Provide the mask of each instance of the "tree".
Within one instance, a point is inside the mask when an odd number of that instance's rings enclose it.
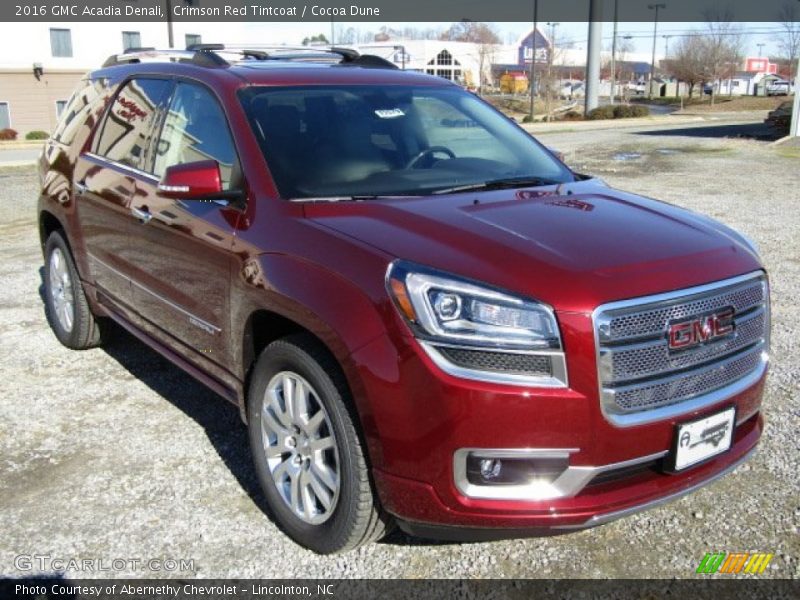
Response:
[[[477,47],[477,53],[479,76],[479,92],[482,93],[486,72],[490,67],[498,50],[498,46],[501,42],[500,37],[493,25],[485,23],[465,20],[452,24],[450,28],[441,34],[440,39],[444,40],[475,43]]]
[[[327,38],[323,33],[310,37],[307,37],[302,40],[302,45],[306,46],[316,44],[330,44]]]
[[[479,22],[465,20],[459,22],[453,23],[450,28],[441,34],[440,39],[443,40],[478,43],[500,44],[501,40],[494,26],[490,24]]]
[[[706,76],[705,53],[705,45],[701,36],[696,34],[691,34],[680,39],[670,59],[670,66],[672,73],[679,80],[689,85],[689,97],[692,97],[695,85],[704,82]]]
[[[732,16],[729,10],[719,11],[706,11],[705,16],[707,21],[706,32],[700,39],[703,47],[705,67],[703,81],[711,83],[711,103],[713,107],[716,94],[717,86],[721,79],[732,77],[743,57],[744,36],[739,26],[732,21]]]
[[[793,82],[795,71],[794,71],[800,52],[800,11],[796,7],[796,2],[787,2],[782,7],[778,14],[778,18],[783,30],[779,35],[778,44],[784,57],[788,57],[789,63],[789,80]]]

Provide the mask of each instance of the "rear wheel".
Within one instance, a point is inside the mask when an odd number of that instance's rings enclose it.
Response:
[[[248,419],[251,447],[257,473],[273,514],[280,527],[298,543],[320,553],[332,553],[351,549],[380,537],[385,533],[387,520],[380,508],[370,480],[364,449],[348,406],[349,398],[347,388],[336,363],[310,335],[295,335],[274,342],[265,349],[257,361],[248,397]]]
[[[48,238],[45,245],[45,257],[44,278],[46,313],[51,329],[62,344],[73,349],[85,349],[99,345],[101,340],[98,324],[88,305],[83,288],[68,246],[61,233],[55,230]]]

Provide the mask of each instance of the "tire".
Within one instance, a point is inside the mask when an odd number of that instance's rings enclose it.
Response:
[[[68,246],[61,232],[55,230],[48,238],[45,245],[44,285],[46,314],[48,322],[58,340],[66,347],[78,350],[91,348],[99,345],[101,341],[99,325],[88,304],[83,287]]]
[[[349,407],[350,397],[348,389],[337,363],[311,335],[298,334],[270,343],[257,360],[248,392],[248,426],[252,453],[257,474],[275,520],[281,529],[299,544],[321,554],[343,552],[380,538],[387,532],[391,520],[381,509],[370,478],[365,451]],[[289,398],[302,399],[287,404],[284,392]]]

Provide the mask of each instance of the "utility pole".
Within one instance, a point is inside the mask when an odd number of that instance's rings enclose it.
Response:
[[[758,51],[758,57],[760,58],[762,55],[762,51],[763,47],[767,44],[763,43],[757,43]]]
[[[531,43],[532,47],[530,71],[530,121],[532,122],[534,118],[535,100],[535,73],[536,51],[536,40],[538,21],[538,0],[533,0],[533,22],[532,39]]]
[[[657,30],[659,9],[665,9],[667,4],[661,3],[656,3],[654,4],[649,4],[648,9],[655,10],[652,55],[648,88],[648,99],[652,99],[653,79],[654,81],[655,61]]]
[[[590,0],[590,5],[587,60],[586,79],[585,110],[586,113],[598,106],[598,90],[600,78],[600,65],[602,37],[602,0]]]
[[[172,13],[171,0],[166,0],[166,16],[168,32],[168,45],[170,49],[174,49],[174,37],[173,28]]]
[[[614,0],[613,28],[611,57],[610,74],[610,104],[615,104],[616,88],[616,49],[618,25],[618,0]]]
[[[795,71],[794,100],[793,104],[792,117],[790,129],[790,135],[795,137],[800,136],[800,56]]]
[[[559,23],[555,22],[548,22],[547,24],[550,29],[550,45],[548,55],[547,87],[545,91],[546,110],[546,117],[549,122],[551,119],[552,89],[553,79],[552,72],[555,50],[555,30]]]

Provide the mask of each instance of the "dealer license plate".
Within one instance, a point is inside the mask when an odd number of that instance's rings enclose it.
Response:
[[[735,409],[732,407],[719,413],[692,422],[679,425],[677,429],[675,450],[674,471],[682,470],[728,450],[731,444],[735,420]]]

